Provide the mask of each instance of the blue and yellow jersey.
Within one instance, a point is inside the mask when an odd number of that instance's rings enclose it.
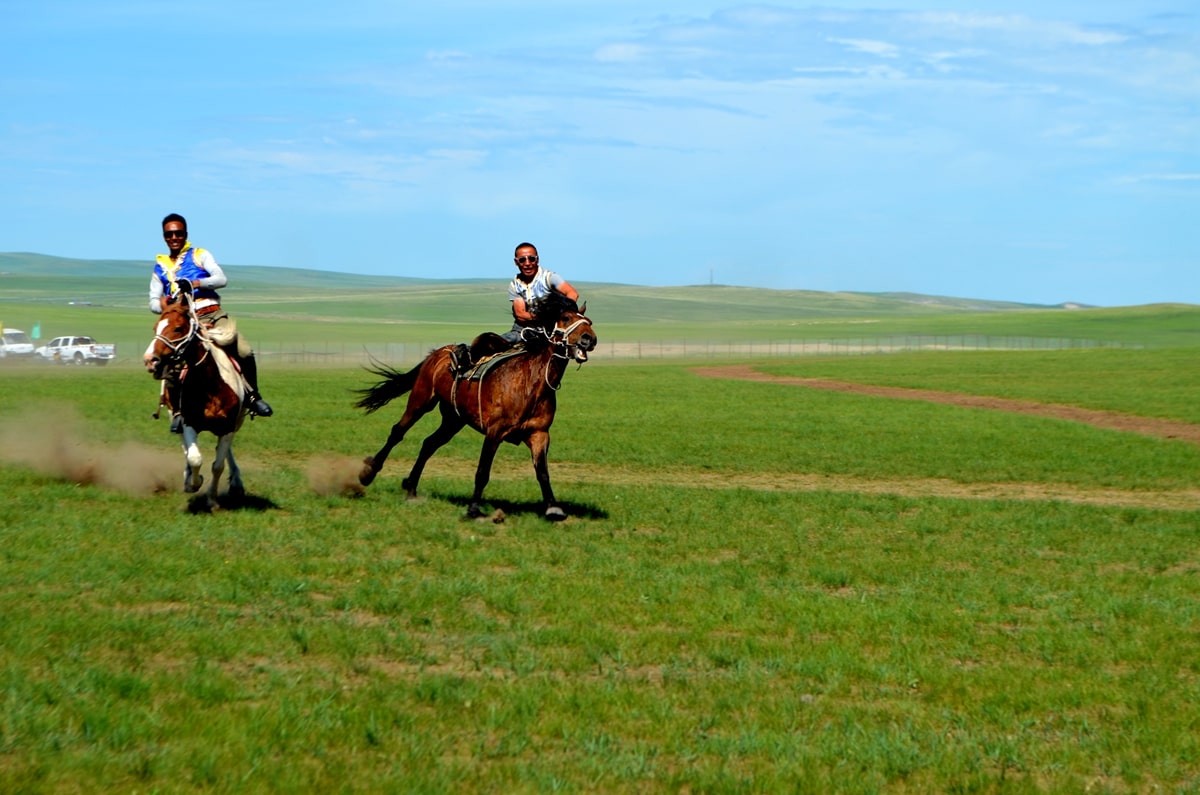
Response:
[[[168,254],[161,254],[156,257],[154,273],[163,285],[163,294],[173,297],[178,293],[178,281],[184,279],[194,282],[212,275],[201,265],[208,253],[205,249],[192,246],[188,242],[178,261],[173,261]],[[197,309],[220,304],[220,297],[216,291],[208,288],[197,288],[194,293]]]

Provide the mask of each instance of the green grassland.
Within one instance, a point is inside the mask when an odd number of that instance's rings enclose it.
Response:
[[[526,450],[504,446],[485,497],[503,522],[464,520],[479,438],[465,431],[431,461],[417,502],[405,501],[400,481],[434,418],[421,421],[364,495],[343,491],[335,474],[380,446],[401,405],[367,417],[353,408],[354,391],[373,380],[362,368],[265,367],[277,416],[247,424],[236,442],[250,498],[212,514],[191,512],[176,484],[183,464],[163,420],[153,421],[156,384],[129,361],[104,369],[0,366],[0,749],[0,792],[1192,792],[1200,788],[1200,446],[1032,416],[696,376],[689,362],[598,360],[566,373],[553,434],[550,471],[569,520],[543,522]],[[1111,340],[1142,347],[1019,351],[952,351],[751,361],[766,372],[1055,402],[1198,423],[1195,306],[1073,310],[953,303],[937,308],[901,297],[587,285],[598,334],[736,334],[754,338],[880,325],[897,334],[985,333]],[[265,269],[229,301],[260,340],[282,327],[314,344],[326,336],[432,339],[413,325],[469,337],[503,284],[374,282],[296,271],[279,290]],[[148,322],[134,267],[128,296],[44,298],[45,272],[0,302],[0,319],[16,327],[94,319],[83,332],[114,338]]]

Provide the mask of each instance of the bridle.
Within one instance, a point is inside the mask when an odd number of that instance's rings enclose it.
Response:
[[[541,334],[551,346],[551,356],[547,361],[543,377],[545,384],[556,392],[562,384],[556,385],[552,382],[551,371],[552,361],[556,358],[568,361],[576,360],[582,365],[582,360],[577,359],[577,352],[582,349],[585,354],[593,348],[595,343],[594,338],[586,334],[580,335],[578,342],[573,343],[569,341],[573,333],[582,326],[586,325],[590,328],[592,324],[590,319],[580,313],[575,320],[564,327],[560,318],[550,332],[540,327],[525,330]]]
[[[154,339],[168,349],[169,353],[160,359],[162,365],[159,369],[164,378],[168,373],[177,377],[187,364],[184,358],[189,347],[194,341],[201,337],[201,324],[197,315],[189,302],[186,313],[189,319],[188,329],[187,333],[176,339],[171,339],[156,331]],[[208,351],[205,345],[205,356]],[[203,354],[199,361],[203,361]]]
[[[573,343],[568,342],[572,333],[585,324],[591,328],[591,321],[586,316],[580,315],[566,327],[557,322],[553,330],[547,334],[547,338],[554,348],[553,356],[558,358],[575,359],[576,351],[582,348],[586,352],[592,349],[594,342],[586,342],[588,338],[582,335],[579,342]]]
[[[581,313],[576,313],[577,317],[567,324],[563,325],[561,316],[552,329],[548,330],[542,326],[534,326],[523,328],[520,333],[523,341],[528,342],[533,337],[539,336],[547,342],[550,348],[551,355],[547,357],[543,373],[543,381],[550,390],[557,392],[561,387],[561,378],[566,366],[557,373],[557,379],[553,377],[554,359],[577,360],[581,364],[587,359],[577,359],[576,352],[582,349],[585,353],[593,349],[596,341],[594,335],[585,333],[580,335],[579,341],[574,343],[569,341],[572,334],[585,325],[589,328],[593,325],[591,320]],[[479,402],[478,410],[481,423],[485,417],[483,402],[483,389],[478,389],[476,395]],[[452,385],[451,401],[456,412],[460,413],[457,400],[454,396],[457,390],[457,378]]]

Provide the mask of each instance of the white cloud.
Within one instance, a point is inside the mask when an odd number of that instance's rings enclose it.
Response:
[[[647,48],[639,45],[626,43],[616,43],[603,46],[595,51],[594,56],[597,61],[604,62],[633,62],[643,59],[647,53]]]
[[[1191,182],[1200,181],[1200,173],[1152,173],[1125,177],[1121,181],[1126,183],[1167,182]]]
[[[973,37],[984,33],[1003,34],[1013,37],[1025,46],[1040,46],[1070,44],[1092,46],[1119,44],[1126,41],[1127,37],[1116,32],[1094,29],[1075,23],[1046,18],[1036,18],[1016,14],[1010,15],[962,12],[940,12],[922,12],[904,15],[908,19],[928,27],[942,34],[958,37]]]
[[[828,38],[831,42],[843,45],[854,51],[861,52],[887,58],[896,58],[899,54],[899,47],[891,43],[866,39]]]

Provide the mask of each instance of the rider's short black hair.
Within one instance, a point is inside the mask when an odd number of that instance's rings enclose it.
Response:
[[[532,243],[526,242],[522,242],[515,247],[514,252],[514,257],[516,256],[516,252],[525,247],[532,248],[537,254],[537,248]]]
[[[183,216],[177,213],[171,213],[162,219],[162,225],[164,228],[166,224],[172,222],[177,222],[182,223],[185,229],[187,228],[187,221]]]

